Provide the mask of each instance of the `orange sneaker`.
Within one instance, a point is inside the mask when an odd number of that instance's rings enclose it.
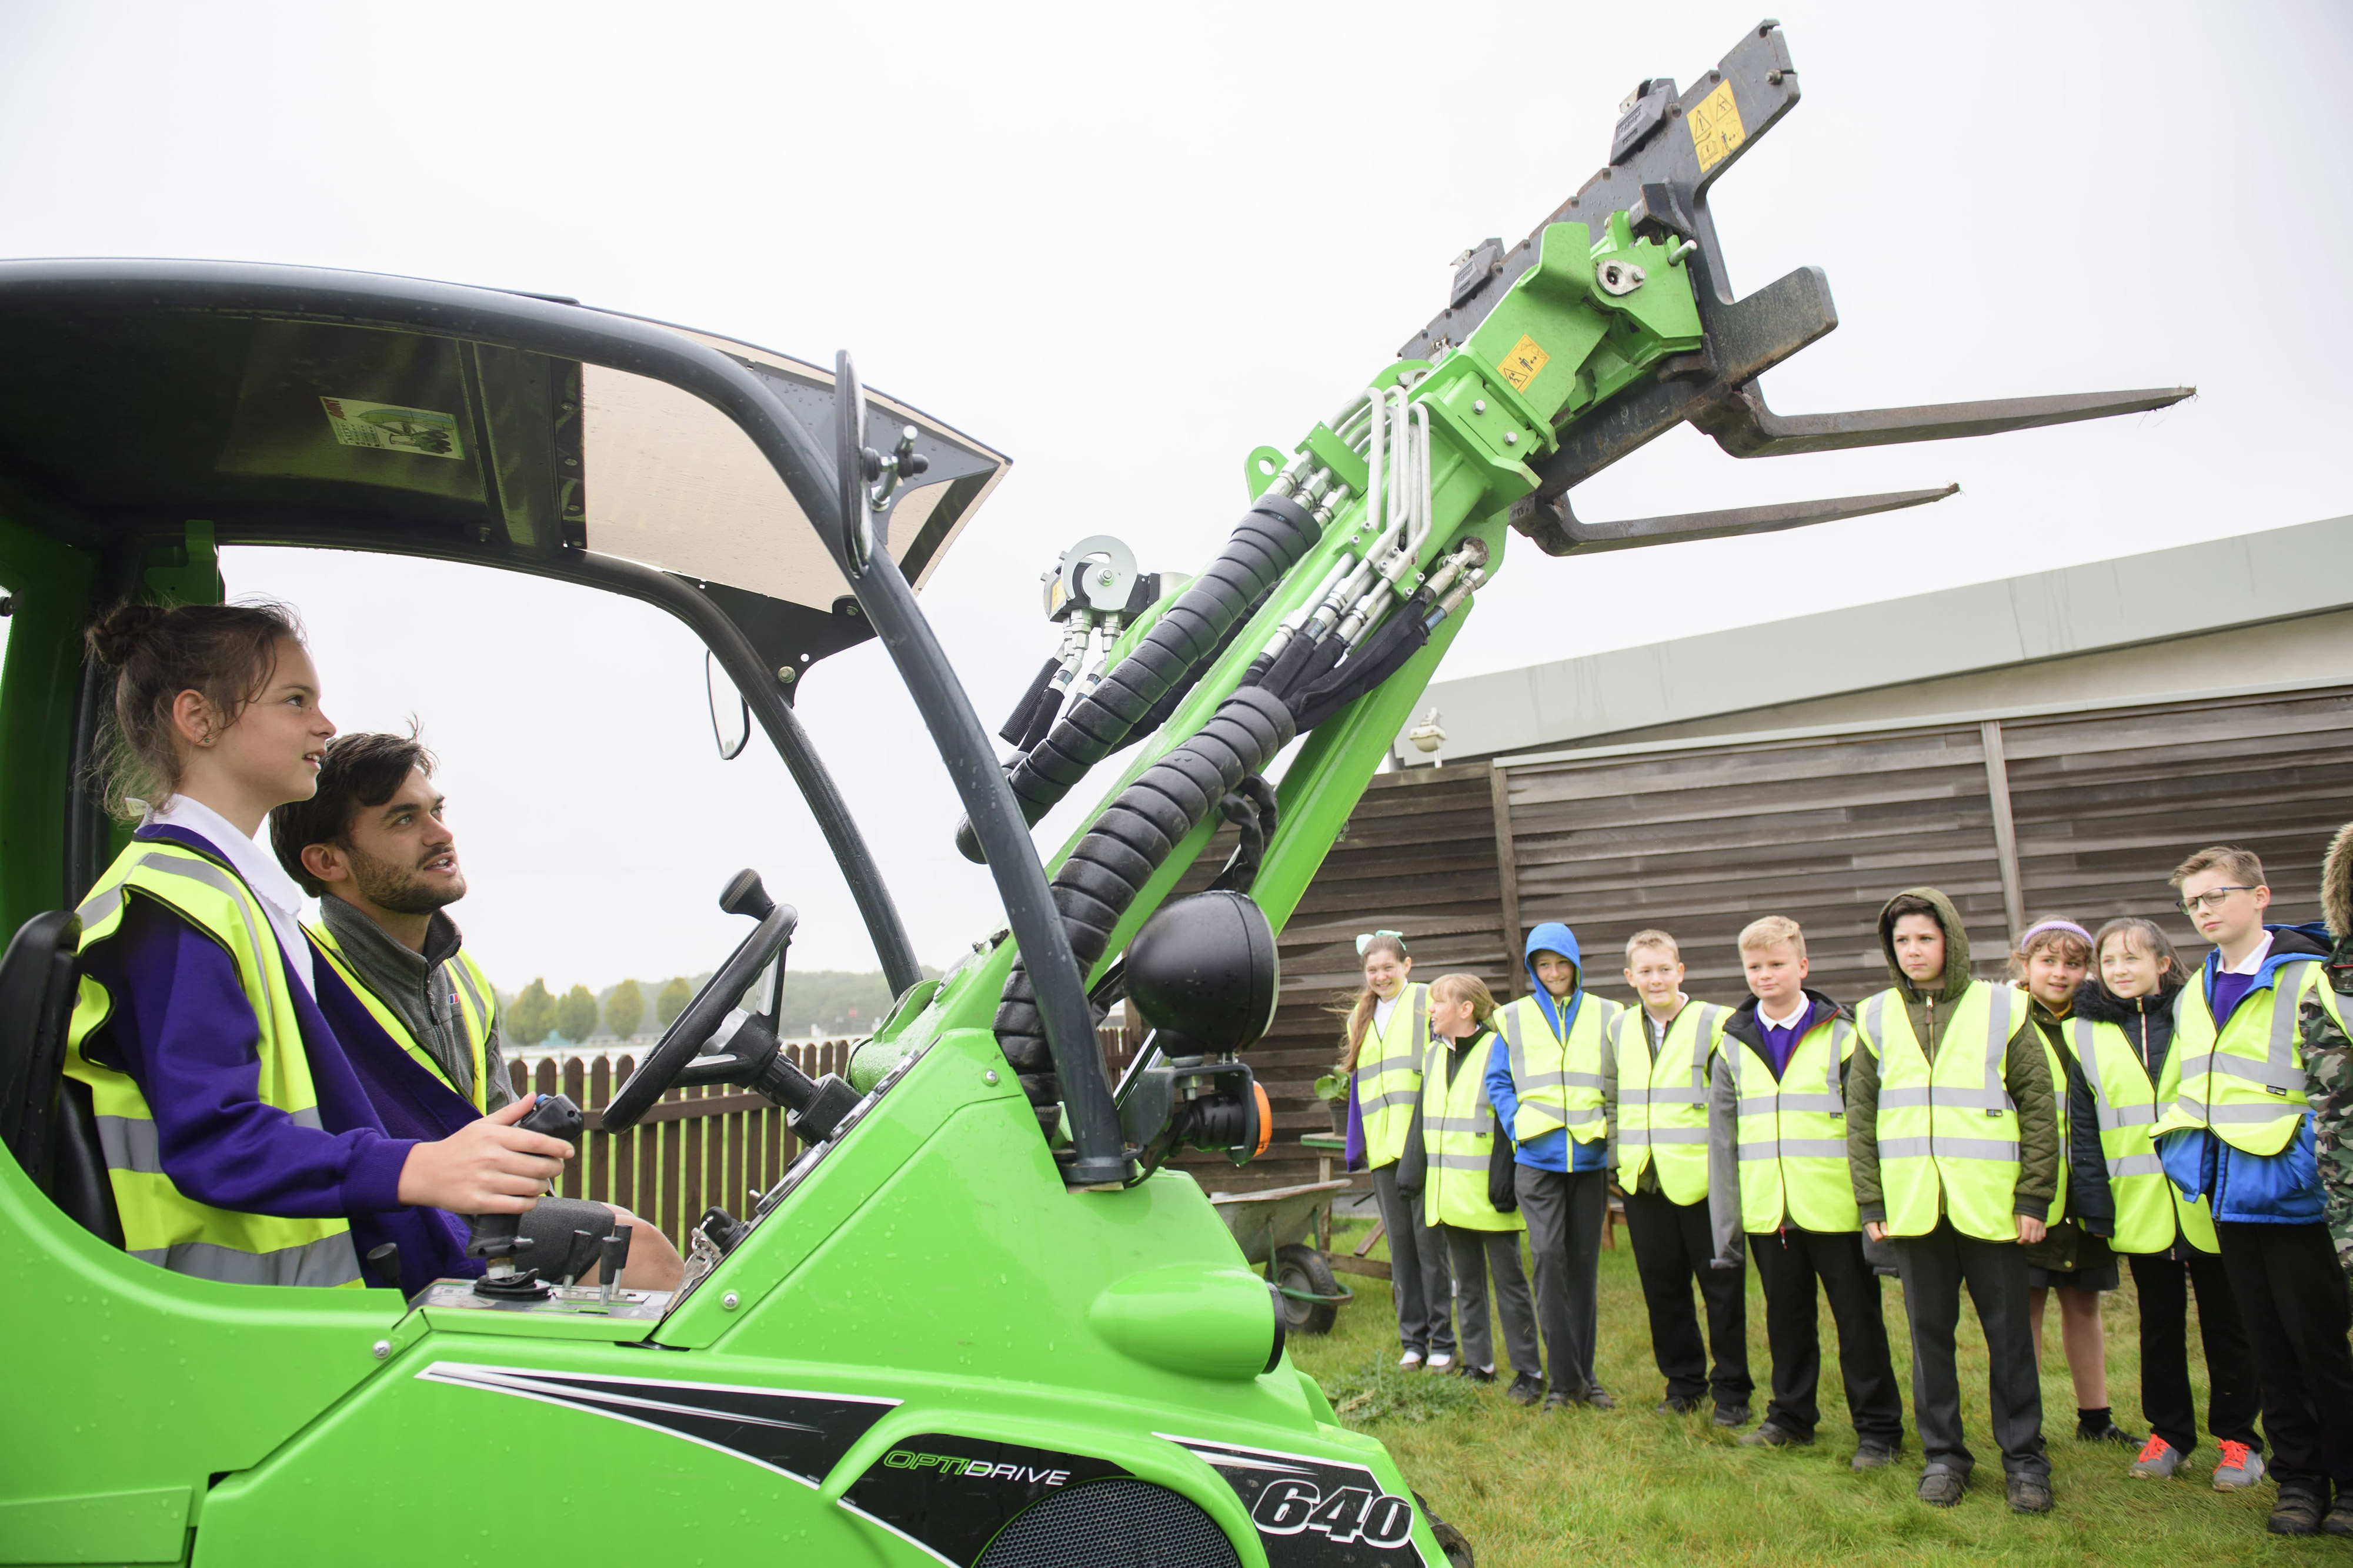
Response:
[[[2183,1456],[2161,1436],[2151,1434],[2127,1473],[2136,1479],[2168,1479],[2177,1471]]]
[[[2224,1440],[2220,1443],[2221,1460],[2213,1473],[2212,1485],[2215,1490],[2231,1491],[2251,1488],[2263,1479],[2267,1470],[2263,1458],[2243,1442]]]

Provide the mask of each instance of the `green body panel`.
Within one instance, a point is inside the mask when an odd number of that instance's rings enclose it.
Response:
[[[51,1560],[25,1553],[86,1510],[79,1500],[98,1494],[185,1492],[192,1523],[212,1475],[257,1466],[380,1369],[372,1346],[391,1335],[406,1310],[396,1293],[375,1290],[302,1290],[216,1284],[164,1272],[97,1241],[50,1205],[15,1162],[0,1154],[0,1343],[7,1344],[15,1408],[45,1413],[46,1419],[0,1422],[0,1563]],[[105,1510],[111,1521],[161,1517],[157,1502]]]

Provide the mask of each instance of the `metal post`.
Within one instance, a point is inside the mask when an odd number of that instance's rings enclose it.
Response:
[[[1989,805],[2009,935],[2013,940],[2025,925],[2022,887],[2007,773],[2001,725],[1998,721],[1985,721],[1980,727],[1989,790]]]
[[[1517,883],[1515,849],[1508,794],[1508,774],[1500,763],[1490,760],[1490,779],[1493,839],[1498,870],[1500,912],[1510,995],[1515,998],[1523,993],[1525,982],[1522,954],[1523,931]]]

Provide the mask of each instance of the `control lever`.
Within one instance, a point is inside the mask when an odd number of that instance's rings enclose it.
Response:
[[[364,1270],[371,1283],[380,1288],[400,1289],[401,1282],[398,1243],[385,1242],[369,1250],[364,1259]]]
[[[467,1257],[489,1259],[489,1271],[475,1284],[476,1294],[522,1300],[538,1299],[548,1294],[535,1269],[518,1269],[513,1259],[534,1245],[520,1236],[521,1214],[492,1214],[471,1216]],[[540,1095],[533,1110],[515,1123],[525,1130],[575,1142],[585,1125],[585,1115],[566,1095]]]
[[[616,1289],[628,1259],[633,1238],[633,1226],[620,1224],[599,1243],[600,1306],[609,1310]]]
[[[592,1231],[575,1229],[571,1234],[572,1239],[567,1248],[561,1284],[571,1287],[597,1259],[600,1243]]]

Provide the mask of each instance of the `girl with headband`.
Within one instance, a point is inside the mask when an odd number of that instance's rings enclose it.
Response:
[[[2116,1424],[2106,1386],[2101,1293],[2119,1289],[2118,1269],[2112,1246],[2117,1212],[2100,1137],[2097,1100],[2068,1036],[2076,994],[2094,954],[2090,931],[2068,919],[2046,918],[2028,926],[2011,952],[2012,980],[2031,996],[2030,1012],[2050,1055],[2063,1136],[2060,1196],[2046,1239],[2027,1248],[2031,1325],[2040,1359],[2046,1304],[2054,1290],[2059,1298],[2062,1342],[2077,1399],[2077,1440],[2139,1444]]]

